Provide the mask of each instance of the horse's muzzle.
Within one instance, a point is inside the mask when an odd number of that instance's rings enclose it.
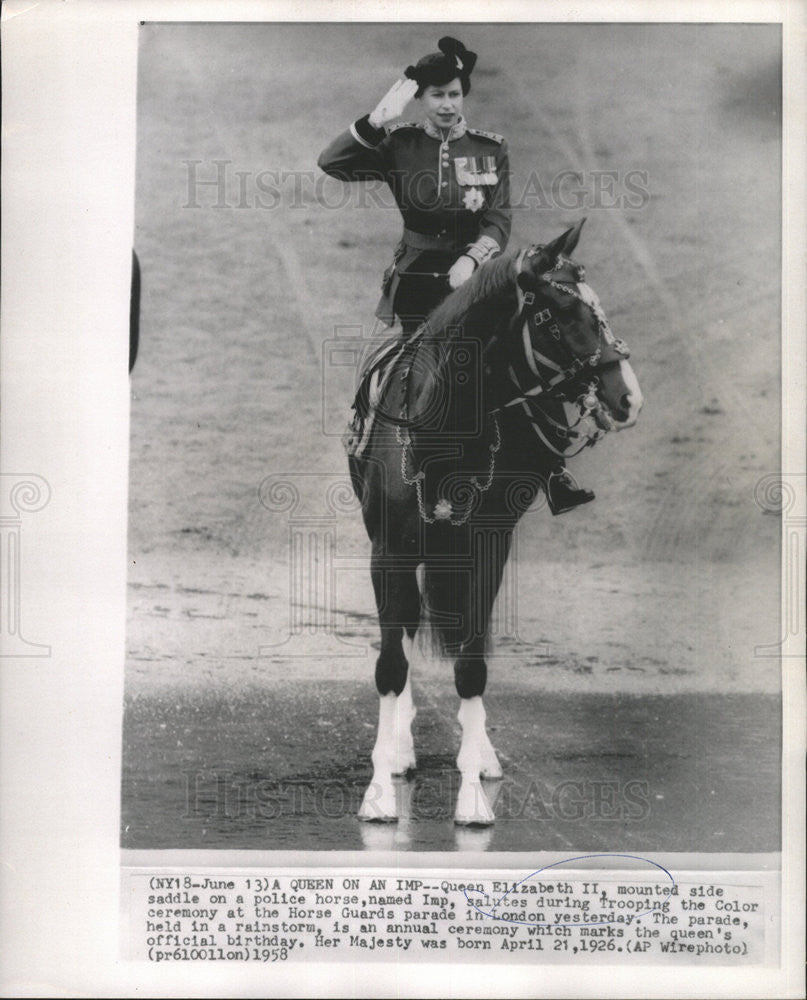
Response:
[[[625,388],[616,408],[610,408],[610,413],[613,423],[613,430],[620,431],[632,427],[636,422],[643,405],[643,397],[636,377],[631,366],[628,361],[622,360],[619,365],[620,372]]]

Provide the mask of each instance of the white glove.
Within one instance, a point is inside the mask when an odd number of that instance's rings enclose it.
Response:
[[[418,83],[414,80],[403,78],[394,83],[369,116],[369,124],[375,128],[379,128],[401,116],[406,106],[414,96],[418,88]]]
[[[461,255],[452,266],[448,273],[448,278],[449,284],[452,290],[457,288],[470,278],[476,267],[475,261],[467,255]]]

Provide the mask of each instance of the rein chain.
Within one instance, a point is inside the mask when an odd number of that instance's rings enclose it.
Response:
[[[452,507],[447,499],[439,499],[434,508],[434,516],[429,515],[426,510],[423,494],[423,485],[426,473],[421,469],[410,477],[407,471],[407,449],[413,450],[408,431],[396,425],[396,440],[402,445],[401,456],[401,474],[404,484],[415,486],[420,518],[429,525],[439,521],[447,521],[454,526],[461,526],[467,522],[473,509],[473,502],[470,502],[464,514],[458,518],[452,517]],[[488,445],[490,454],[488,474],[485,482],[481,484],[476,476],[472,476],[470,482],[480,493],[486,492],[492,484],[495,470],[495,457],[501,446],[501,437],[498,421],[495,414],[491,414],[495,431],[495,442]]]

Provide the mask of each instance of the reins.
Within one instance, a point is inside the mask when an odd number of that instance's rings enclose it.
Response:
[[[584,282],[584,269],[559,255],[552,270],[542,275],[542,280],[563,294],[571,295],[590,309],[597,323],[597,344],[592,352],[584,356],[573,356],[570,364],[563,364],[535,346],[535,341],[546,332],[558,343],[562,338],[562,331],[549,306],[534,312],[536,292],[523,290],[518,279],[525,270],[525,262],[543,248],[535,246],[521,250],[514,259],[517,309],[507,328],[520,331],[526,365],[536,384],[524,389],[511,363],[508,372],[518,393],[489,413],[494,429],[494,441],[489,444],[489,469],[483,484],[473,475],[469,481],[482,494],[489,489],[494,478],[496,456],[501,446],[501,435],[497,413],[515,406],[522,407],[533,430],[545,446],[556,456],[570,458],[595,444],[614,426],[612,418],[597,396],[597,370],[630,356],[624,341],[614,338],[604,313],[595,295]],[[409,351],[411,355],[400,377],[403,383],[403,398],[400,417],[392,420],[396,427],[396,440],[401,446],[401,475],[404,483],[415,488],[420,518],[429,525],[442,520],[458,527],[468,521],[474,505],[472,500],[462,516],[454,517],[451,502],[439,498],[431,515],[427,512],[424,497],[425,472],[421,469],[409,474],[409,452],[415,453],[409,431],[415,425],[409,414],[409,382],[417,348],[427,329],[425,322],[407,340],[399,357]],[[550,396],[577,407],[577,418],[571,424],[561,424],[543,409],[540,398]],[[591,370],[592,377],[574,400],[566,399],[563,392],[587,370]],[[566,265],[573,267],[577,280],[573,284],[561,284],[550,276]],[[558,447],[551,438],[569,441],[565,448]]]

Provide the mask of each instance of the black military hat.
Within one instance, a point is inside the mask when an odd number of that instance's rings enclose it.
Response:
[[[405,76],[416,81],[419,87],[416,96],[420,96],[426,86],[443,86],[458,77],[461,83],[463,95],[467,95],[470,90],[470,75],[476,63],[477,54],[466,49],[462,42],[449,36],[445,36],[438,41],[439,52],[430,54],[420,59],[415,66],[408,66],[405,71]]]

